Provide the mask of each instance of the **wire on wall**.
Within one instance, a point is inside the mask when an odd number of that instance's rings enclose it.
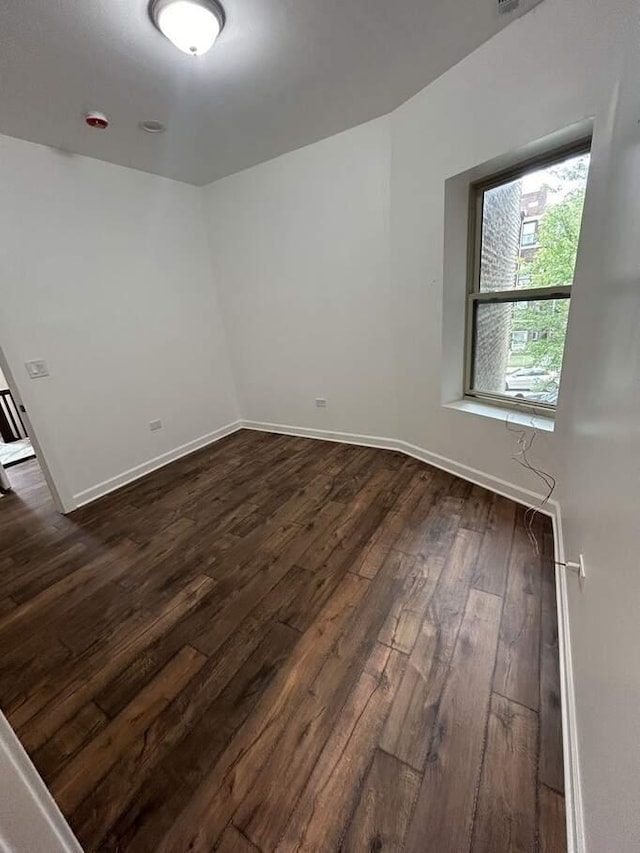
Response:
[[[524,516],[527,535],[535,550],[536,556],[540,556],[541,550],[534,529],[535,518],[540,515],[551,499],[556,487],[556,479],[550,474],[536,467],[531,462],[528,455],[538,434],[538,430],[535,422],[536,414],[534,409],[532,413],[530,427],[532,432],[528,433],[526,428],[520,428],[514,425],[507,415],[506,426],[507,430],[517,436],[518,450],[512,455],[512,459],[522,467],[536,475],[543,482],[545,489],[545,495],[538,504],[528,508],[525,512]]]
[[[535,422],[536,413],[534,409],[531,418],[530,429],[532,430],[529,435],[526,430],[513,425],[507,416],[506,429],[517,436],[518,450],[512,455],[512,459],[527,470],[535,474],[545,485],[546,493],[539,503],[525,510],[524,516],[527,535],[535,550],[536,556],[540,556],[541,550],[534,528],[535,519],[544,509],[551,499],[557,484],[556,479],[550,474],[534,466],[531,462],[528,455],[538,434]],[[577,571],[582,580],[586,577],[582,554],[579,563],[554,561],[554,565]]]

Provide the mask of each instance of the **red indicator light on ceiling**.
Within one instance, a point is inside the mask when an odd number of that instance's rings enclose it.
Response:
[[[90,127],[99,129],[103,130],[107,128],[109,124],[107,117],[103,114],[98,112],[93,112],[86,115],[85,118],[86,124]]]

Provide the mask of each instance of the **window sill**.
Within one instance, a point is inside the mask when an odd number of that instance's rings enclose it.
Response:
[[[553,432],[555,427],[555,419],[551,416],[541,415],[526,411],[484,403],[474,400],[465,399],[445,404],[445,408],[481,416],[508,423],[549,432]]]

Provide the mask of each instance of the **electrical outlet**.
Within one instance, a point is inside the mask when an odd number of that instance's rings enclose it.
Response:
[[[153,420],[149,422],[149,427],[150,431],[156,431],[162,429],[162,421],[158,419],[159,420]]]
[[[323,408],[327,407],[327,400],[324,398],[316,398],[315,403],[316,407],[320,407]]]

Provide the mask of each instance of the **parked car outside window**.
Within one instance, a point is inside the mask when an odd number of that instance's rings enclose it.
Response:
[[[544,390],[551,383],[557,381],[557,373],[540,368],[520,368],[507,375],[505,385],[507,391],[518,390]]]

